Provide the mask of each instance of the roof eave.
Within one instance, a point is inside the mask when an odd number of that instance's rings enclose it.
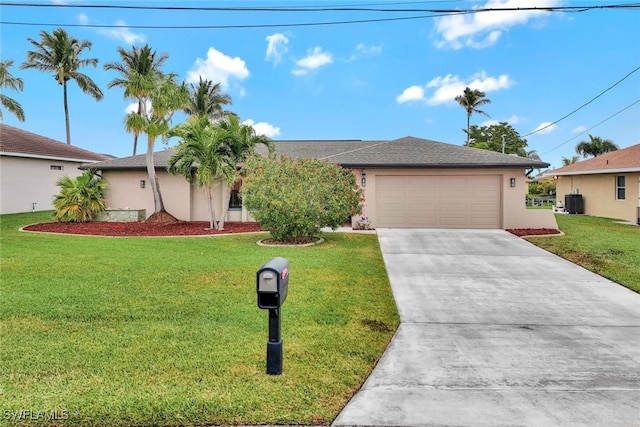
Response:
[[[586,170],[580,171],[569,171],[561,172],[549,171],[548,174],[550,176],[558,176],[581,175],[608,174],[615,173],[629,173],[640,172],[640,167],[633,167],[629,168],[603,169]]]
[[[449,169],[460,168],[474,168],[478,169],[483,168],[520,168],[524,169],[531,168],[535,169],[548,167],[550,164],[544,163],[532,165],[533,164],[485,164],[463,163],[459,163],[453,164],[449,163],[435,164],[417,164],[395,163],[340,163],[341,166],[349,168],[405,168],[416,169],[421,168],[434,169],[451,168]]]
[[[79,163],[95,163],[100,162],[105,160],[96,160],[77,158],[66,157],[54,156],[41,155],[24,153],[20,153],[1,151],[0,156],[14,157],[27,158],[39,159],[44,160],[51,160],[72,162]]]

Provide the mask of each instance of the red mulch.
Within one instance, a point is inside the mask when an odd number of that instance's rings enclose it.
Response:
[[[559,230],[542,228],[543,229],[532,229],[526,228],[528,229],[507,229],[507,231],[515,235],[520,237],[525,236],[535,236],[550,235],[554,235],[561,234]]]
[[[24,230],[31,231],[86,235],[115,236],[184,236],[229,234],[261,231],[259,224],[255,222],[226,222],[224,230],[209,229],[209,222],[192,222],[180,221],[173,223],[165,224],[149,222],[113,222],[94,221],[85,223],[63,222],[56,222],[36,224],[24,227]]]

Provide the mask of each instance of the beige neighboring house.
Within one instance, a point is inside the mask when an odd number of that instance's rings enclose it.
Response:
[[[53,209],[52,201],[54,195],[59,193],[59,189],[55,184],[58,179],[63,176],[75,177],[82,173],[78,166],[106,160],[113,157],[95,153],[42,136],[0,123],[0,214],[49,210]]]
[[[303,157],[320,159],[336,163],[352,170],[363,190],[365,198],[363,214],[368,216],[372,227],[435,228],[482,228],[486,229],[533,228],[558,228],[551,210],[527,210],[525,206],[527,175],[535,168],[549,167],[547,163],[515,156],[410,137],[400,139],[379,141],[346,140],[316,141],[274,141],[276,152],[298,158]],[[153,213],[153,198],[145,167],[145,155],[140,155],[101,162],[93,166],[100,170],[108,184],[107,203],[109,209],[145,209],[147,217]],[[166,210],[180,220],[208,221],[207,203],[203,191],[185,181],[182,177],[169,175],[166,171],[167,161],[174,151],[171,149],[155,153],[155,164]],[[227,221],[251,221],[251,217],[237,196],[239,188],[234,188]],[[216,217],[219,218],[222,205],[222,185],[216,188]]]
[[[557,199],[564,201],[565,195],[577,194],[581,195],[583,206],[583,213],[587,215],[619,219],[636,223],[640,223],[640,144],[608,153],[556,169],[545,172],[545,176],[552,176],[556,179]]]

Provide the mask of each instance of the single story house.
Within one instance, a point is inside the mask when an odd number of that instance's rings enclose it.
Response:
[[[620,219],[640,224],[640,143],[629,147],[604,154],[560,168],[544,172],[548,176],[553,176],[556,180],[556,186],[558,200],[564,200],[565,195],[581,195],[582,211],[587,215]]]
[[[54,209],[52,203],[54,195],[59,193],[59,189],[56,185],[57,180],[64,176],[75,177],[81,174],[80,166],[111,159],[112,157],[96,153],[7,125],[0,122],[0,214],[48,210]]]
[[[330,161],[352,170],[364,192],[364,211],[374,227],[484,228],[558,228],[552,211],[526,210],[525,203],[527,174],[535,168],[546,168],[548,164],[540,161],[489,151],[437,142],[413,137],[405,137],[400,139],[374,141],[340,140],[274,141],[276,152],[296,158],[305,157]],[[110,209],[145,209],[148,216],[153,213],[153,199],[146,171],[144,154],[130,157],[105,161],[91,166],[100,170],[108,185],[107,204]],[[165,169],[173,149],[154,153],[158,178],[167,211],[179,219],[204,221],[208,219],[207,203],[203,191],[185,181],[183,177],[169,175]],[[228,221],[251,221],[251,216],[241,204],[238,194],[239,188],[233,188]],[[214,205],[221,207],[223,186],[219,187]]]

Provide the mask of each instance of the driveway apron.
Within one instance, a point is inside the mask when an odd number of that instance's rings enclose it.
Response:
[[[640,295],[535,246],[502,230],[443,230],[379,229],[378,237],[402,323],[374,371],[336,419],[333,425],[426,426],[640,426]]]

